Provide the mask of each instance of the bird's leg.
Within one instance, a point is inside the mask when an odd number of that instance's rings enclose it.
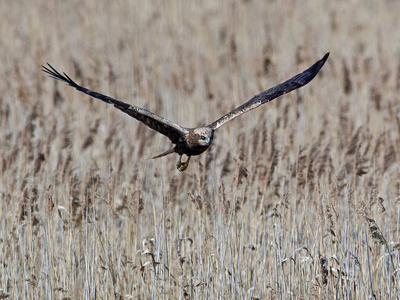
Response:
[[[177,163],[177,166],[178,170],[182,172],[183,171],[185,171],[188,167],[191,156],[188,156],[188,160],[187,158],[186,162],[182,163],[181,160],[181,156],[178,163],[180,163],[180,164],[179,168]]]
[[[182,160],[181,162],[182,156],[183,155],[179,155],[179,158],[177,163],[176,164],[177,169],[180,170],[180,169],[182,165]]]

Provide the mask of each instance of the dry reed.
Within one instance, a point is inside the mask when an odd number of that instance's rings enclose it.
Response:
[[[244,299],[399,298],[399,218],[400,182],[399,178],[400,118],[400,67],[393,36],[399,36],[399,3],[392,1],[365,4],[358,0],[344,6],[323,1],[229,1],[179,1],[133,2],[85,1],[77,11],[72,1],[9,1],[0,12],[1,55],[0,145],[2,156],[0,160],[0,299]],[[216,132],[212,148],[201,156],[192,158],[189,169],[181,174],[174,168],[177,157],[169,156],[155,160],[149,158],[170,146],[169,140],[112,107],[53,81],[40,72],[40,65],[49,62],[87,87],[153,111],[184,126],[195,126],[212,121],[262,90],[301,71],[327,52],[332,54],[322,71],[309,85],[230,122]],[[20,19],[22,9],[29,12],[29,17]]]

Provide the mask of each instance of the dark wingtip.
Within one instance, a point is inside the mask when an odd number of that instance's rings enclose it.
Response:
[[[48,63],[47,62],[47,66],[42,65],[42,71],[49,75],[49,77],[63,82],[75,88],[80,87],[65,73],[63,73],[63,75],[56,70],[53,66]]]
[[[313,72],[314,74],[307,83],[313,79],[324,65],[328,58],[330,54],[330,52],[327,52],[323,57],[312,66],[311,66],[309,70]]]
[[[41,69],[42,71],[47,73],[48,68],[44,65],[41,65]],[[46,64],[49,65],[49,63]]]
[[[328,58],[330,54],[330,52],[327,52],[321,60],[321,61],[325,63]]]

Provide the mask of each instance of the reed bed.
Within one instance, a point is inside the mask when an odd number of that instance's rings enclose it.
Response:
[[[400,118],[399,3],[392,1],[371,2],[289,1],[64,1],[4,1],[0,21],[1,94],[0,107],[0,299],[387,299],[399,297],[400,202]],[[307,86],[234,120],[217,131],[211,150],[193,159],[187,171],[180,174],[175,167],[177,157],[169,156],[155,160],[147,159],[170,148],[169,140],[112,107],[52,80],[39,70],[47,61],[84,86],[150,110],[187,127],[208,124],[261,91],[302,71],[328,52],[331,56],[319,75]]]

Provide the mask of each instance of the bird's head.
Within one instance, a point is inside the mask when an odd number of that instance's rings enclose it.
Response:
[[[213,129],[212,129],[208,127],[201,127],[199,128],[195,128],[193,131],[195,138],[196,142],[199,146],[206,147],[210,146],[211,143],[213,138]]]

